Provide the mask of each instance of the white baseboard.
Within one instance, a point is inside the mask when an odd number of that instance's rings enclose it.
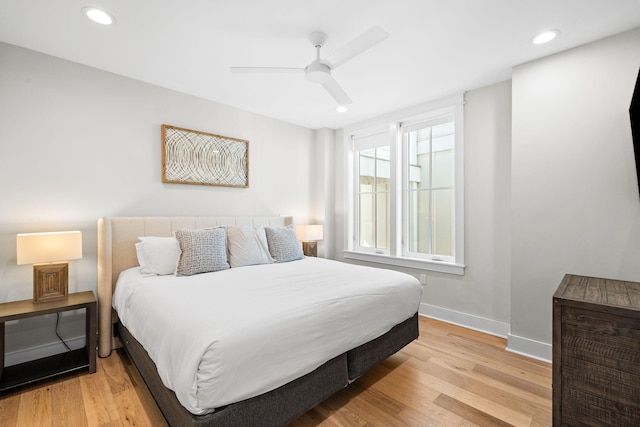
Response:
[[[59,341],[54,342],[11,352],[5,354],[5,366],[10,366],[58,354],[67,351],[66,347]],[[85,346],[85,339],[84,335],[79,337],[71,338],[65,338],[65,341],[69,347],[73,350],[81,348]]]
[[[420,305],[419,314],[435,319],[492,335],[507,338],[511,326],[507,323],[493,320],[457,311],[422,303]]]
[[[539,360],[550,363],[552,362],[552,345],[534,340],[510,334],[507,337],[508,342],[507,351],[519,354]]]
[[[510,334],[510,324],[460,312],[427,304],[421,303],[419,313],[421,315],[492,335],[508,339],[506,350],[515,353],[528,357],[546,362],[551,363],[552,353],[552,346],[549,344]]]

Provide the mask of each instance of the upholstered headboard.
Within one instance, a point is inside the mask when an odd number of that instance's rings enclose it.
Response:
[[[113,334],[113,325],[117,320],[117,316],[111,305],[113,292],[120,272],[132,267],[138,266],[135,244],[140,236],[172,236],[177,229],[191,229],[210,228],[218,226],[241,226],[245,225],[254,226],[280,226],[292,224],[294,218],[279,216],[262,216],[260,217],[104,217],[99,219],[98,224],[98,307],[99,323],[98,352],[101,358],[109,356],[111,350],[119,345]]]

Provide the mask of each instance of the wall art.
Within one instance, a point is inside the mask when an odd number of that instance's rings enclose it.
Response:
[[[249,184],[249,141],[162,124],[162,182],[169,183],[192,184],[248,188]]]

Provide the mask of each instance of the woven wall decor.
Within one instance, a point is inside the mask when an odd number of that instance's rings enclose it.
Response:
[[[205,185],[237,187],[247,188],[249,184],[249,141],[181,128],[162,124],[162,181],[166,183],[196,184]]]

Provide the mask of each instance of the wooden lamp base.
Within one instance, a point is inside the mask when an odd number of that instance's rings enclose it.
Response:
[[[34,275],[33,280],[34,286],[33,299],[35,303],[44,302],[55,300],[64,299],[68,297],[68,262],[63,262],[34,264],[33,269]]]
[[[302,242],[303,252],[305,256],[313,257],[317,257],[317,242],[315,241],[304,241]]]

